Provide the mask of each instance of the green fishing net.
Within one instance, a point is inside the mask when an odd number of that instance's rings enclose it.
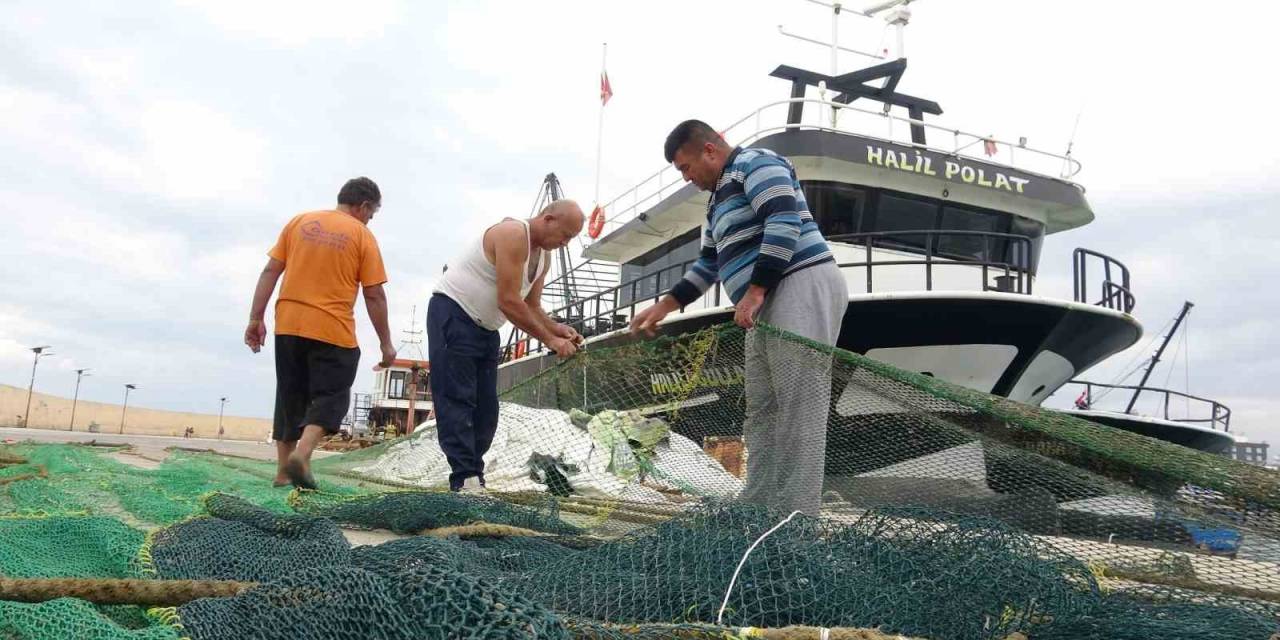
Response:
[[[381,638],[822,638],[823,629],[935,639],[1171,639],[1215,637],[1268,640],[1280,630],[1280,476],[1270,471],[991,396],[762,327],[753,332],[724,325],[681,336],[592,350],[531,375],[504,395],[500,428],[486,468],[486,495],[449,495],[433,425],[392,442],[316,461],[321,493],[271,488],[272,464],[201,453],[175,453],[155,470],[136,469],[112,459],[101,448],[23,445],[0,449],[0,576],[152,577],[251,581],[257,585],[233,597],[200,599],[169,610],[98,606],[66,599],[35,605],[0,602],[0,637]],[[816,432],[775,406],[752,409],[784,455],[762,449],[743,429],[761,384],[761,346],[774,383],[820,399]],[[797,471],[813,474],[817,515],[778,512],[767,500],[742,500],[745,485]],[[386,529],[390,542],[352,547],[349,529]]]

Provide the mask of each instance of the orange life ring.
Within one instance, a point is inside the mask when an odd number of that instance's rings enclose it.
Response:
[[[597,205],[591,214],[588,225],[588,234],[590,238],[597,239],[603,230],[605,222],[605,214],[603,209]]]
[[[514,359],[519,359],[525,356],[526,350],[527,341],[521,340],[516,343],[515,348],[515,352]]]

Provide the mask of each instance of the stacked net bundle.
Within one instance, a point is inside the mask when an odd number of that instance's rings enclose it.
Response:
[[[119,449],[78,445],[23,445],[9,447],[10,453],[24,462],[0,467],[0,514],[13,516],[22,514],[43,515],[51,514],[100,515],[115,517],[142,529],[169,524],[203,513],[203,496],[216,490],[239,495],[279,513],[289,513],[291,509],[287,502],[290,489],[273,487],[274,464],[215,455],[175,451],[154,469],[147,469],[123,463],[107,455]],[[328,490],[345,495],[363,491],[352,483],[331,482]]]
[[[233,498],[216,495],[207,501],[209,516],[170,527],[156,537],[151,555],[160,578],[256,580],[264,584],[233,598],[199,600],[177,609],[185,631],[196,637],[292,637],[327,630],[325,637],[409,638],[418,637],[540,637],[627,637],[626,625],[647,625],[657,637],[674,622],[779,628],[800,624],[834,627],[882,627],[922,637],[1006,637],[1052,610],[1059,625],[1085,616],[1098,606],[1097,588],[1087,567],[1041,547],[1034,539],[982,518],[936,521],[931,513],[912,510],[873,512],[848,525],[804,517],[756,548],[739,569],[736,564],[753,542],[776,523],[775,513],[746,505],[712,505],[619,539],[588,541],[552,531],[482,534],[473,539],[417,537],[351,550],[330,522],[308,516],[281,517]],[[963,589],[969,608],[938,609],[936,598],[940,589]],[[498,511],[497,499],[439,495],[440,500],[419,503],[429,509],[451,499],[478,508],[487,502]],[[721,599],[730,582],[736,582],[720,616]],[[366,509],[371,525],[382,515]],[[366,500],[347,501],[346,505],[372,505]]]
[[[75,463],[89,458],[51,456],[40,448],[0,447],[0,580],[12,578],[129,578],[141,575],[137,554],[145,535],[116,518],[90,514],[86,506],[71,502],[60,504],[55,498],[68,499],[67,495],[39,486],[48,482],[51,466],[55,473],[78,470]],[[147,640],[178,637],[170,627],[156,624],[136,607],[97,606],[70,598],[37,603],[0,601],[0,638],[78,638]]]
[[[799,516],[777,527],[777,513],[747,504],[711,504],[616,539],[594,539],[533,530],[482,532],[473,538],[417,536],[373,546],[350,548],[340,536],[320,534],[306,546],[297,540],[300,531],[334,526],[309,516],[282,517],[227,497],[210,498],[208,517],[176,525],[157,536],[153,552],[159,577],[254,579],[263,584],[235,597],[198,600],[176,610],[185,632],[194,638],[264,637],[405,638],[600,637],[675,637],[676,631],[701,629],[710,638],[744,626],[778,629],[804,625],[841,629],[873,628],[919,638],[1041,638],[1194,638],[1211,630],[1225,637],[1268,638],[1276,622],[1266,610],[1204,595],[1175,602],[1108,593],[1090,566],[1051,547],[1039,538],[987,517],[944,515],[926,508],[876,508],[846,522]],[[184,528],[204,522],[195,547]],[[476,505],[498,498],[441,496]]]
[[[157,576],[168,579],[224,579],[259,582],[258,586],[234,597],[200,599],[177,608],[176,615],[186,633],[195,638],[511,638],[569,638],[561,620],[554,613],[472,574],[461,572],[448,561],[458,550],[438,550],[435,554],[421,547],[422,540],[454,545],[424,537],[370,547],[364,553],[353,551],[333,521],[308,515],[280,516],[231,496],[213,495],[206,502],[208,515],[166,529],[156,536],[151,554]]]
[[[322,492],[288,492],[270,487],[271,465],[202,454],[176,456],[152,472],[125,468],[95,451],[19,447],[24,463],[0,465],[0,480],[27,473],[0,490],[0,513],[20,521],[32,538],[57,540],[35,520],[52,516],[119,527],[121,542],[99,541],[110,562],[85,573],[253,583],[235,596],[195,600],[162,613],[55,600],[81,608],[68,619],[111,622],[114,632],[179,633],[189,638],[746,638],[1111,639],[1272,638],[1280,629],[1280,480],[1276,473],[969,390],[762,327],[750,332],[723,325],[688,335],[589,351],[527,379],[503,396],[498,434],[486,460],[487,494],[459,495],[440,490],[448,473],[431,423],[397,441],[316,461]],[[810,474],[819,506],[812,515],[779,510],[777,496],[751,489],[798,471]],[[759,401],[763,369],[775,383],[821,401],[799,413]],[[342,530],[386,528],[403,536],[375,546],[351,546]],[[59,576],[78,567],[38,558],[23,566]],[[744,422],[769,434],[768,444],[745,435]],[[818,415],[817,433],[794,433],[812,415]]]
[[[554,497],[560,518],[589,533],[616,540],[587,549],[556,542],[555,553],[526,555],[515,575],[485,567],[502,566],[486,556],[470,567],[574,620],[620,625],[672,623],[786,626],[870,627],[933,638],[1005,637],[1017,631],[1036,638],[1196,637],[1210,629],[1224,637],[1271,637],[1280,611],[1280,478],[1273,472],[984,394],[765,328],[749,333],[728,326],[683,336],[588,352],[523,382],[503,396],[502,420],[485,468],[492,496],[528,505],[530,493]],[[788,515],[738,500],[751,475],[751,442],[742,437],[753,377],[763,365],[781,386],[828,387],[824,438],[790,442],[786,466],[821,468],[822,517],[792,521],[751,553],[722,613],[719,608],[738,562],[754,539]],[[412,436],[324,464],[329,470],[399,486],[439,487],[444,479],[430,423]],[[770,429],[786,429],[781,412],[765,407]],[[527,579],[529,559],[552,560]],[[747,358],[751,349],[769,358]]]
[[[540,509],[476,496],[424,491],[399,491],[355,496],[339,496],[309,492],[295,497],[292,504],[301,513],[313,514],[345,525],[368,529],[386,529],[396,533],[413,534],[428,530],[478,523],[516,527],[557,534],[574,534],[582,532],[579,528],[565,522],[558,517],[558,504],[551,500],[538,500]]]
[[[154,470],[124,464],[109,456],[119,449],[86,446],[22,444],[0,448],[0,579],[77,578],[89,585],[116,579],[149,578],[147,532],[206,513],[203,496],[216,487],[235,492],[276,513],[289,513],[288,490],[270,486],[271,466],[217,456],[176,452]],[[31,640],[75,638],[177,638],[177,630],[166,618],[149,615],[144,606],[100,605],[64,598],[35,603],[0,600],[0,638]],[[336,485],[334,491],[355,491]]]
[[[137,552],[143,542],[144,534],[113,518],[97,516],[42,516],[17,518],[0,515],[0,578],[131,578],[140,576]],[[129,638],[144,639],[177,638],[176,634],[166,626],[158,624],[137,607],[97,606],[71,598],[38,603],[0,602],[0,638]]]
[[[148,570],[165,579],[212,579],[246,581],[266,581],[305,569],[345,563],[349,554],[349,547],[339,528],[331,521],[303,515],[279,515],[234,496],[213,493],[205,502],[209,516],[193,518],[161,530],[151,539],[148,555],[151,561]]]

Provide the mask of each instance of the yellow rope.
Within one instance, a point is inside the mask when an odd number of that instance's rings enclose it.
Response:
[[[791,626],[779,628],[746,627],[731,629],[707,625],[649,624],[637,624],[633,625],[615,624],[599,626],[577,626],[570,622],[570,629],[576,638],[583,640],[605,640],[619,635],[640,634],[652,635],[659,632],[665,637],[677,640],[743,640],[747,639],[780,640],[923,640],[918,638],[883,632],[877,629],[855,628],[828,628],[801,626]],[[1020,634],[1012,634],[1003,640],[1027,640]]]
[[[421,530],[420,535],[436,538],[446,538],[455,536],[461,538],[490,537],[544,537],[553,535],[538,531],[514,526],[478,522],[466,525],[444,527]]]
[[[162,605],[175,606],[205,597],[230,597],[254,587],[257,583],[220,580],[170,580],[79,578],[0,578],[0,599],[21,602],[41,602],[68,597],[81,599],[96,604]]]

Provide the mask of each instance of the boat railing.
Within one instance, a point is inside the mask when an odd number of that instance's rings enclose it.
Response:
[[[697,259],[693,259],[628,281],[550,311],[549,316],[572,327],[586,338],[626,328],[637,310],[647,303],[654,302],[667,293],[668,288],[660,286],[665,278],[680,278]],[[515,327],[510,333],[502,355],[503,361],[519,359],[528,355],[547,351],[542,342]],[[721,289],[717,284],[707,294],[712,296],[712,303],[718,307],[721,297]]]
[[[1129,270],[1123,263],[1107,255],[1084,248],[1076,248],[1073,254],[1073,271],[1074,301],[1120,311],[1127,314],[1131,313],[1136,303],[1136,299],[1132,292]],[[1099,284],[1100,297],[1095,300],[1090,297],[1089,264],[1097,264],[1101,266],[1102,280]]]
[[[1014,234],[965,230],[906,230],[857,233],[831,236],[828,242],[849,245],[863,245],[864,261],[837,262],[842,271],[865,271],[866,293],[902,289],[877,283],[877,273],[888,279],[891,267],[922,266],[920,286],[912,286],[910,290],[934,291],[939,285],[934,276],[941,269],[967,268],[973,273],[974,289],[1028,295],[1032,293],[1033,244],[1030,238]],[[626,328],[636,312],[664,295],[696,260],[692,259],[631,280],[552,310],[550,316],[572,327],[586,338]],[[545,345],[518,329],[513,329],[504,348],[503,360],[512,360],[545,351]],[[985,248],[979,257],[952,255],[938,250],[941,240],[950,237],[981,240]],[[713,308],[721,305],[723,292],[717,284],[704,297]],[[953,288],[954,280],[948,280],[947,289]]]
[[[1121,390],[1142,393],[1155,394],[1162,397],[1160,418],[1170,421],[1206,425],[1215,430],[1229,432],[1229,427],[1231,412],[1228,407],[1216,401],[1182,392],[1158,387],[1109,384],[1080,380],[1071,380],[1068,385],[1084,386],[1083,396],[1076,399],[1075,408],[1083,410],[1098,410],[1094,402],[1100,400],[1113,390]],[[1186,416],[1178,418],[1170,416],[1170,398],[1180,398],[1187,401],[1184,408]],[[1095,397],[1094,389],[1104,389],[1103,393]]]
[[[818,130],[847,135],[858,135],[889,143],[899,143],[956,157],[964,157],[995,165],[1013,168],[1045,178],[1066,180],[1079,173],[1082,164],[1068,153],[1062,154],[1033,148],[1027,145],[1024,137],[1015,142],[947,127],[922,120],[821,99],[793,98],[769,103],[758,108],[732,123],[721,132],[726,139],[739,146],[746,146],[766,136],[790,130]],[[686,184],[679,171],[669,164],[604,204],[606,217],[605,233],[609,233],[635,218]],[[775,126],[764,124],[765,115],[789,109],[796,104],[824,106],[835,110],[835,114],[856,114],[875,118],[888,128],[884,137],[847,129],[849,118],[842,127],[839,116],[835,118],[837,124],[823,123],[789,123]],[[919,144],[894,138],[897,133],[907,134],[911,127],[922,127],[927,131],[941,132],[952,144],[942,146]],[[830,112],[826,109],[804,109],[820,118]],[[1061,168],[1053,176],[1045,167],[1054,163]],[[1007,154],[1007,162],[994,161],[993,156]]]
[[[893,266],[923,266],[924,291],[934,291],[934,274],[937,269],[961,266],[975,267],[981,274],[981,290],[1028,294],[1032,294],[1032,241],[1028,237],[1014,234],[965,230],[896,230],[835,235],[827,238],[828,242],[863,245],[865,259],[860,262],[839,262],[840,269],[856,269],[865,271],[866,293],[876,292],[875,275],[877,268]],[[980,240],[984,246],[981,256],[993,256],[998,252],[1002,257],[977,257],[961,255],[947,255],[939,251],[940,241],[947,238],[959,238]],[[886,260],[875,258],[874,250],[878,248],[910,251],[901,259]],[[994,248],[1008,242],[1007,254],[1003,251],[992,252]],[[914,253],[923,253],[922,257],[904,257]],[[993,287],[991,272],[996,271]]]

